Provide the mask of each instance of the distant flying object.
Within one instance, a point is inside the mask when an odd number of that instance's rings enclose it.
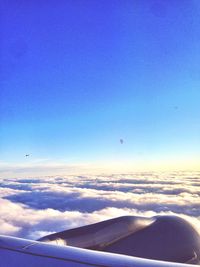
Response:
[[[30,155],[31,154],[26,154],[25,157],[29,157]]]
[[[123,266],[130,267],[191,267],[200,262],[200,244],[199,235],[193,227],[186,221],[178,217],[172,216],[157,216],[150,218],[131,216],[125,216],[77,228],[46,236],[36,241],[0,235],[0,267],[27,267],[27,261],[29,267],[89,267],[121,267]]]
[[[18,238],[0,235],[0,267],[37,267],[81,267],[85,266],[108,267],[186,267],[191,267],[200,262],[200,236],[192,226],[186,221],[181,218],[174,216],[157,216],[150,218],[131,216],[124,216],[109,220],[45,236],[37,241]]]
[[[124,142],[124,140],[122,139],[120,139],[120,143],[123,144]]]

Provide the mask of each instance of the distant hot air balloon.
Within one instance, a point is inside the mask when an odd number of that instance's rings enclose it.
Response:
[[[124,143],[123,139],[120,139],[120,143],[123,144]]]

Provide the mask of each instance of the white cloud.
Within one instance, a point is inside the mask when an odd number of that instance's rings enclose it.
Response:
[[[7,178],[0,180],[0,221],[1,225],[0,234],[5,234],[31,238],[37,238],[50,233],[80,226],[123,215],[154,216],[158,214],[175,214],[183,217],[190,221],[200,231],[200,173],[178,172],[180,173],[139,173],[103,176],[105,175],[73,176],[74,175],[34,178],[15,178],[9,179]]]

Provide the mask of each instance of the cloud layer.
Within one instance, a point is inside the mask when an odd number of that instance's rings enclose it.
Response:
[[[200,172],[184,172],[164,173],[146,172],[128,174],[76,176],[71,175],[59,177],[26,178],[0,179],[0,223],[1,225],[0,234],[5,234],[34,239],[50,233],[80,226],[123,215],[128,215],[151,216],[158,214],[175,214],[183,217],[192,222],[195,227],[200,231]]]

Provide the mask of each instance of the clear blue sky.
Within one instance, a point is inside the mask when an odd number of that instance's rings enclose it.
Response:
[[[96,163],[104,165],[115,162],[133,163],[140,162],[158,162],[162,165],[171,162],[183,164],[194,162],[194,169],[200,157],[200,0],[109,0],[33,1],[17,0],[9,1],[1,0],[0,57],[0,80],[1,84],[0,99],[0,162],[8,164],[32,162],[42,159],[69,164]],[[124,144],[120,144],[119,139],[124,138]],[[31,155],[28,159],[23,156],[30,153]]]

